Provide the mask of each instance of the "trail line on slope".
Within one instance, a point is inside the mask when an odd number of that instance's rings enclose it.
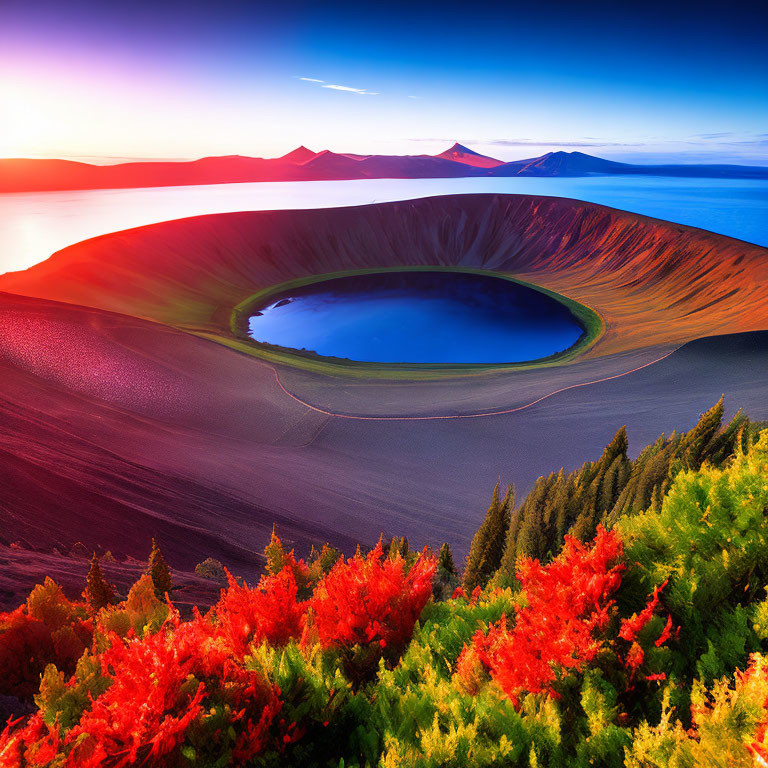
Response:
[[[506,409],[465,414],[382,416],[384,415],[354,415],[335,412],[315,406],[299,397],[286,388],[280,379],[278,370],[273,366],[273,370],[277,384],[284,393],[298,403],[314,411],[327,416],[351,420],[372,421],[416,421],[462,419],[469,419],[504,415],[522,411],[532,407],[551,397],[570,390],[618,379],[649,367],[665,360],[685,345],[680,345],[662,356],[627,371],[590,381],[571,384],[548,393],[526,404]]]

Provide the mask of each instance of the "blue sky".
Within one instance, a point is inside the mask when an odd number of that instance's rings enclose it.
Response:
[[[98,2],[47,0],[4,0],[0,5],[0,103],[4,105],[5,130],[0,133],[0,155],[107,157],[193,157],[215,154],[279,155],[297,145],[365,153],[433,153],[456,140],[503,159],[531,157],[553,149],[574,149],[631,161],[736,162],[768,164],[768,2],[718,3],[503,3],[334,3],[305,5],[293,3]]]

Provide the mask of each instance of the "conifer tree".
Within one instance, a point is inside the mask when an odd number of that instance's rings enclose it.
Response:
[[[518,536],[522,526],[524,511],[523,505],[511,512],[509,524],[500,569],[503,575],[509,579],[513,579],[516,569],[516,549]]]
[[[333,547],[329,543],[325,543],[319,551],[313,545],[309,560],[313,572],[316,572],[317,578],[329,572],[333,566],[340,558],[342,553]]]
[[[449,544],[447,542],[442,544],[438,556],[438,572],[447,574],[448,575],[456,575],[457,573],[452,554]]]
[[[492,500],[483,522],[472,540],[463,578],[463,587],[468,594],[477,586],[484,587],[493,574],[497,571],[501,563],[513,502],[513,488],[509,487],[503,499],[500,498],[499,489],[500,482],[497,482],[493,493]]]
[[[275,525],[273,524],[270,543],[265,548],[264,553],[266,560],[266,571],[273,576],[280,572],[284,567],[286,559],[286,553],[281,541],[277,534]]]
[[[604,450],[601,461],[606,467],[613,463],[617,457],[622,457],[626,458],[628,446],[628,439],[626,431],[626,426],[622,426],[617,431],[611,441]]]
[[[520,557],[543,558],[546,554],[548,547],[547,533],[544,520],[545,516],[544,511],[546,507],[551,484],[542,484],[541,492],[535,496],[530,504],[526,504],[520,528],[517,535],[515,550],[515,560]]]
[[[410,551],[409,545],[407,537],[400,537],[394,536],[388,544],[384,545],[383,550],[386,555],[391,559],[394,559],[399,554],[403,559],[407,559]]]
[[[93,552],[89,571],[87,576],[86,585],[83,595],[87,603],[89,614],[95,615],[103,608],[114,602],[114,590],[104,577],[100,567],[100,562],[97,555]]]
[[[750,420],[740,409],[732,419],[725,429],[720,432],[713,442],[706,460],[715,466],[722,466],[727,459],[741,451],[745,451],[749,444]]]
[[[433,581],[433,596],[436,602],[444,601],[449,598],[462,581],[456,568],[450,547],[447,543],[443,543],[439,551],[437,567]]]
[[[697,470],[705,463],[720,467],[741,449],[746,449],[754,440],[759,428],[739,411],[724,430],[722,426],[723,398],[702,415],[696,425],[687,433],[674,432],[668,437],[663,434],[632,462],[627,456],[628,442],[625,426],[618,430],[597,461],[587,462],[567,475],[562,471],[539,478],[521,505],[512,515],[508,526],[500,570],[502,582],[514,579],[518,557],[527,556],[546,560],[560,551],[566,532],[586,542],[594,536],[598,523],[610,528],[624,516],[661,508],[661,502],[681,469]]]
[[[721,429],[724,410],[724,398],[722,395],[718,402],[711,408],[702,414],[695,427],[682,438],[680,449],[683,468],[693,470],[699,469],[707,458],[709,451],[712,447],[716,436]]]
[[[173,588],[171,574],[163,556],[155,539],[153,537],[152,542],[152,548],[149,559],[147,573],[151,576],[157,598],[162,600],[171,593]]]
[[[574,480],[570,477],[562,478],[562,471],[560,472],[561,478],[555,491],[552,498],[551,505],[554,510],[554,548],[559,550],[564,540],[564,537],[568,530],[570,519],[570,501],[574,493]]]

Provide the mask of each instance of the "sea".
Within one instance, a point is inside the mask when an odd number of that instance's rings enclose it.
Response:
[[[704,229],[763,246],[768,246],[768,180],[688,179],[658,177],[596,176],[576,178],[519,178],[387,179],[336,181],[268,182],[170,187],[0,194],[0,272],[23,270],[48,258],[54,251],[91,237],[157,222],[205,214],[252,210],[300,209],[351,206],[452,194],[483,193],[531,194],[578,199]]]

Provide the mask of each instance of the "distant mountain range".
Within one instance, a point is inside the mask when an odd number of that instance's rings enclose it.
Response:
[[[270,181],[339,180],[358,179],[395,178],[512,177],[575,177],[597,175],[632,175],[711,178],[768,179],[768,167],[732,165],[639,165],[611,161],[579,152],[551,152],[535,158],[505,162],[477,153],[458,143],[438,155],[363,155],[336,153],[327,150],[314,152],[302,146],[281,157],[269,159],[240,156],[208,157],[193,161],[159,161],[131,162],[114,165],[96,165],[59,159],[0,159],[0,192],[24,192],[84,189],[153,187]]]

